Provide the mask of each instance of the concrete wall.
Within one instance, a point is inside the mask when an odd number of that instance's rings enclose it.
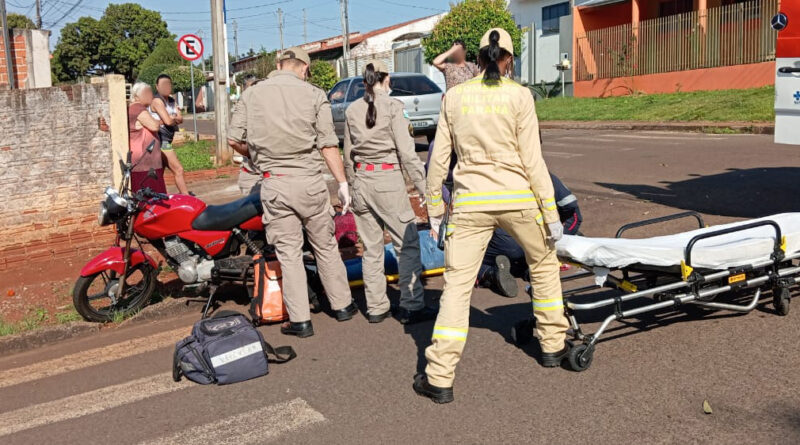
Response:
[[[43,88],[52,86],[50,63],[49,40],[50,32],[45,30],[36,30],[12,29],[11,51],[12,63],[15,82],[17,88]],[[0,38],[0,89],[8,88],[9,81],[3,40]]]
[[[120,76],[108,76],[115,81],[27,90],[0,90],[0,172],[0,253],[0,271],[30,258],[57,257],[110,240],[114,230],[97,227],[96,215],[103,188],[112,184],[114,160],[119,158],[120,151],[127,150],[127,132],[124,81]]]

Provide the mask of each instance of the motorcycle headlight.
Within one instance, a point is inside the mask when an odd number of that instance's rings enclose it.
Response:
[[[106,198],[105,201],[106,208],[110,218],[114,220],[124,215],[127,210],[128,204],[127,200],[121,196],[119,194],[116,190],[111,187],[107,187],[105,191]]]
[[[98,214],[98,222],[99,226],[104,226],[110,224],[111,222],[106,204],[105,202],[100,202],[100,208]]]

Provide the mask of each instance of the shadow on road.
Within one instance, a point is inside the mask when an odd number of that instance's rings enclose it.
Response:
[[[676,208],[696,211],[708,214],[735,217],[750,218],[761,217],[779,213],[795,211],[800,207],[800,196],[797,192],[797,179],[800,175],[800,167],[779,167],[775,168],[731,169],[723,173],[705,176],[695,175],[693,179],[675,182],[662,181],[663,187],[640,184],[636,185],[627,184],[597,183],[597,185],[628,194],[640,199]]]

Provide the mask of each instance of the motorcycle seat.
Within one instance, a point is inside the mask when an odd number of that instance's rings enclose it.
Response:
[[[194,230],[211,231],[223,231],[230,230],[252,218],[263,213],[263,209],[260,197],[260,193],[256,192],[240,199],[226,204],[207,206],[203,212],[191,223]]]

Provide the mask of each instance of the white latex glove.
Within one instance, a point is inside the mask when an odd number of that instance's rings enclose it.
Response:
[[[563,236],[563,225],[559,222],[553,222],[547,224],[550,235],[550,239],[554,242],[559,241]]]
[[[429,223],[431,226],[431,234],[434,239],[434,240],[438,240],[439,232],[441,224],[443,220],[443,217],[429,217]]]
[[[346,214],[350,208],[351,202],[351,198],[349,190],[348,182],[340,182],[338,190],[338,198],[342,207],[342,215]]]

